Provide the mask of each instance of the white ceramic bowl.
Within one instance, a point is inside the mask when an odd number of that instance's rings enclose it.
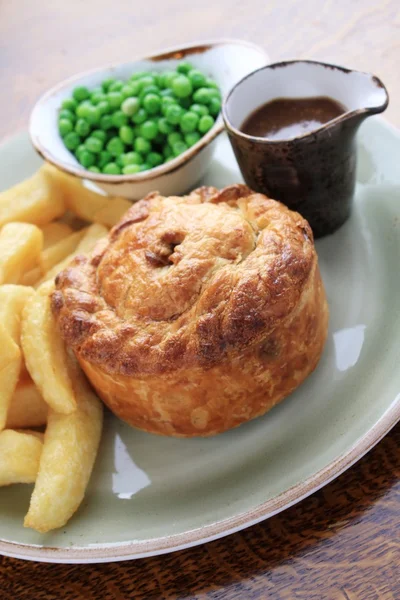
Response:
[[[109,175],[93,173],[83,168],[72,154],[64,145],[58,132],[57,121],[57,114],[62,101],[71,96],[72,90],[79,84],[93,89],[108,77],[127,79],[133,72],[146,70],[161,71],[172,69],[183,59],[187,59],[196,67],[215,80],[220,87],[223,97],[244,76],[267,63],[268,58],[263,49],[247,42],[236,40],[219,40],[188,45],[168,50],[127,63],[104,67],[80,74],[64,81],[51,89],[38,100],[31,114],[29,130],[32,142],[38,153],[45,159],[59,168],[75,176],[89,180],[111,195],[117,195],[132,199],[140,199],[151,191],[157,190],[164,195],[174,195],[181,194],[193,187],[205,172],[210,163],[214,149],[213,142],[223,129],[223,122],[220,114],[212,129],[193,146],[176,158],[154,169],[133,175]]]

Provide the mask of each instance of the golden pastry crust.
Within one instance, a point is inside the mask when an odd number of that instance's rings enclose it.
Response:
[[[210,435],[223,431],[264,413],[299,385],[317,364],[326,338],[328,311],[310,227],[302,217],[279,203],[238,184],[219,191],[214,188],[199,188],[187,196],[166,198],[154,193],[134,205],[104,240],[99,241],[91,257],[77,257],[71,266],[57,276],[51,304],[62,336],[71,347],[98,393],[114,412],[132,425],[151,432],[179,436]]]

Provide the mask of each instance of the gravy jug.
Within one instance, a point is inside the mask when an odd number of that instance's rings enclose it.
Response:
[[[389,100],[387,90],[381,81],[373,75],[319,62],[301,60],[277,63],[263,67],[246,76],[233,87],[223,104],[223,117],[233,150],[246,183],[254,190],[284,203],[290,208],[299,212],[308,220],[316,238],[332,233],[343,224],[350,215],[356,179],[356,150],[355,135],[359,126],[368,116],[385,111]],[[260,106],[277,99],[319,98],[328,98],[343,106],[343,112],[325,123],[318,124],[309,131],[282,139],[270,139],[244,133],[243,125],[247,118]]]

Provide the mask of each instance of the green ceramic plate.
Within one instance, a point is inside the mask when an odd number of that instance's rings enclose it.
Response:
[[[352,217],[337,233],[318,242],[317,247],[331,311],[330,331],[326,348],[316,372],[293,394],[265,416],[232,431],[210,439],[181,440],[157,437],[133,430],[108,414],[100,452],[85,500],[75,516],[64,529],[42,536],[22,526],[32,486],[14,486],[0,489],[0,553],[22,558],[58,562],[99,562],[147,556],[192,546],[250,526],[297,502],[331,480],[366,453],[400,418],[400,313],[399,308],[400,282],[400,134],[376,117],[364,124],[359,133],[359,162],[357,194]],[[41,164],[24,132],[0,146],[0,188],[4,189],[29,175]],[[227,140],[221,136],[214,163],[203,183],[221,186],[238,181],[240,177]]]

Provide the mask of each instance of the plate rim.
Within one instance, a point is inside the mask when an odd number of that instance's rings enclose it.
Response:
[[[157,538],[147,541],[125,542],[101,545],[92,548],[88,547],[60,548],[18,543],[0,539],[0,554],[10,557],[46,563],[89,564],[145,558],[186,549],[221,538],[245,529],[271,517],[296,504],[320,489],[338,477],[364,456],[400,421],[400,392],[376,423],[345,452],[341,454],[333,461],[306,479],[250,510],[205,526],[182,533]]]
[[[91,564],[144,558],[164,554],[186,549],[221,538],[249,527],[269,518],[296,504],[332,481],[343,473],[364,456],[400,421],[400,393],[398,393],[391,404],[371,428],[356,440],[347,451],[342,453],[327,465],[304,480],[251,509],[228,518],[219,520],[213,523],[181,533],[154,538],[150,540],[121,542],[78,547],[80,546],[60,548],[42,545],[18,543],[0,538],[0,555],[26,560],[49,563],[80,564]],[[22,128],[0,140],[0,147],[18,140],[22,142],[23,137],[29,138],[28,132]],[[382,126],[400,139],[400,131],[394,126],[381,117],[375,117]]]

